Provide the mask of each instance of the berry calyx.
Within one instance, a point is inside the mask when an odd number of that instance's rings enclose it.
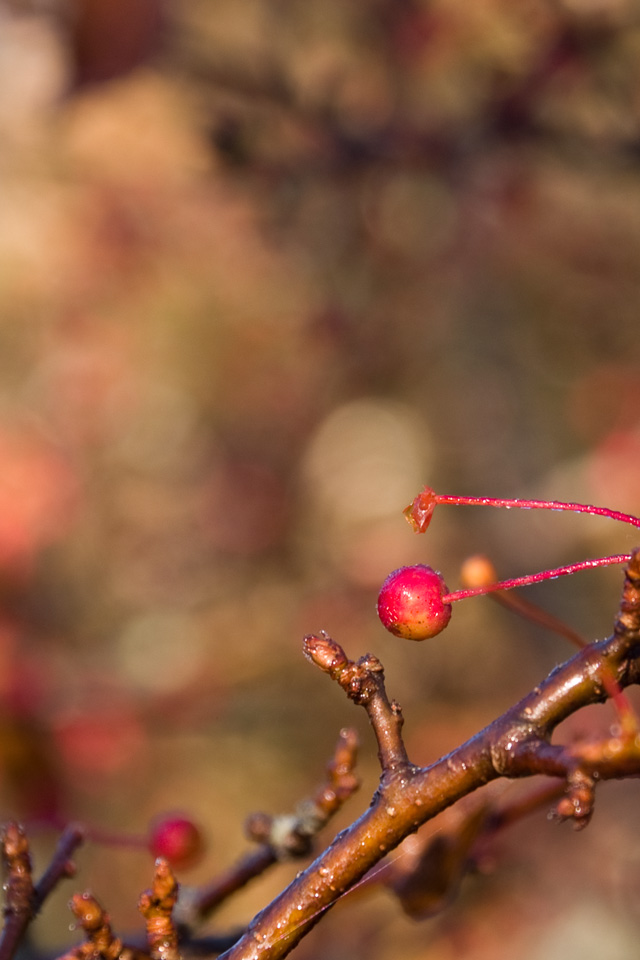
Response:
[[[200,830],[191,820],[183,816],[175,815],[156,820],[151,827],[148,843],[149,848],[154,858],[161,857],[169,861],[172,867],[179,869],[185,869],[195,865],[201,858],[204,852],[204,840]]]
[[[386,629],[396,636],[410,640],[421,641],[437,635],[447,626],[451,616],[451,604],[444,599],[448,589],[441,575],[430,566],[419,564],[397,569],[388,575],[381,587],[377,606],[379,618]]]

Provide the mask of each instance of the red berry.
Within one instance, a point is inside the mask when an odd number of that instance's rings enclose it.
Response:
[[[197,826],[188,818],[177,815],[161,818],[152,825],[149,838],[149,847],[154,857],[162,857],[168,860],[173,868],[183,869],[193,866],[201,857],[204,851],[204,841],[201,833]]]
[[[419,641],[435,636],[446,627],[451,616],[451,604],[442,599],[449,592],[441,575],[429,566],[419,564],[414,566],[402,567],[392,572],[383,583],[378,598],[378,615],[385,628],[398,637]]]

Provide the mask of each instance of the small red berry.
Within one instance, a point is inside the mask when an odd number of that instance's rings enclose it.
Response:
[[[185,869],[195,865],[200,859],[204,852],[204,841],[200,830],[191,820],[183,816],[175,815],[159,819],[152,825],[149,837],[149,848],[154,858],[161,857],[167,859],[174,868]]]
[[[378,615],[385,628],[398,637],[419,641],[433,637],[442,631],[447,625],[451,616],[451,605],[442,599],[449,592],[442,576],[428,565],[418,564],[397,569],[388,575],[381,588],[378,599]]]

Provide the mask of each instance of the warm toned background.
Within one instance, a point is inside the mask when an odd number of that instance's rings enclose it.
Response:
[[[287,810],[317,782],[341,725],[361,729],[364,788],[340,818],[345,824],[366,806],[377,779],[375,751],[362,716],[301,654],[302,634],[325,628],[355,657],[370,649],[386,663],[389,691],[404,707],[410,756],[424,764],[478,730],[570,652],[568,646],[479,599],[460,605],[446,634],[424,646],[396,642],[379,626],[374,607],[379,583],[394,566],[423,559],[440,569],[453,589],[465,555],[485,550],[505,577],[634,546],[633,531],[595,518],[442,508],[425,538],[414,537],[400,512],[425,482],[447,493],[570,498],[640,513],[640,16],[633,0],[250,0],[89,0],[0,4],[0,571],[1,815],[77,818],[108,828],[143,831],[155,813],[183,807],[201,823],[209,839],[209,855],[185,880],[199,882],[246,850],[241,821],[252,809]],[[604,786],[593,824],[579,836],[539,815],[501,838],[492,876],[469,881],[460,900],[439,919],[415,925],[385,892],[348,899],[296,951],[301,960],[628,959],[639,932],[640,851],[637,785]],[[139,927],[135,899],[149,879],[150,855],[91,846],[81,853],[79,885],[100,895],[122,933]],[[606,569],[528,591],[589,638],[607,635],[615,611],[621,572]],[[246,921],[292,874],[284,866],[224,910],[217,927]],[[68,885],[44,914],[35,936],[46,951],[69,944]],[[571,736],[608,726],[613,715],[603,706],[573,724]],[[42,865],[54,834],[34,829],[36,854]]]

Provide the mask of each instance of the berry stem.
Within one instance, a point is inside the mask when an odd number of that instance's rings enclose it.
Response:
[[[575,573],[585,569],[591,569],[603,566],[629,562],[632,554],[622,554],[605,557],[584,560],[538,573],[493,583],[473,588],[468,588],[444,594],[442,599],[445,604],[499,590],[508,590],[516,587],[523,586]]]
[[[529,499],[503,499],[487,497],[469,497],[450,495],[433,494],[434,503],[454,505],[473,505],[492,506],[498,508],[541,509],[556,511],[567,511],[602,516],[631,525],[635,527],[640,527],[640,518],[604,507],[600,507],[586,504]]]

